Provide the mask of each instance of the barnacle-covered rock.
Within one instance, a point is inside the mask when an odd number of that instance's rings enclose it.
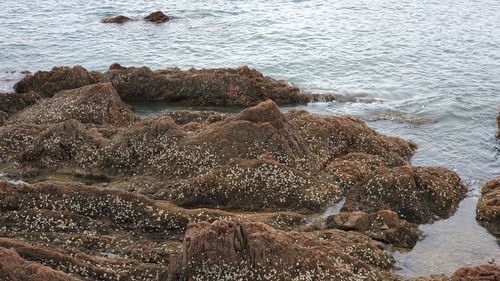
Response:
[[[299,210],[318,211],[325,208],[329,203],[341,200],[341,191],[336,185],[320,181],[316,178],[282,164],[275,161],[262,159],[258,160],[245,160],[237,159],[221,167],[200,176],[181,181],[173,189],[170,197],[179,205],[185,207],[222,207],[230,209],[251,210]]]
[[[170,265],[169,280],[328,280],[400,280],[388,271],[393,261],[390,256],[378,248],[377,244],[360,234],[337,231],[331,231],[312,233],[286,232],[272,228],[266,224],[242,220],[218,221],[210,224],[205,222],[189,225],[184,240],[184,249],[181,255],[174,258]]]
[[[0,280],[13,281],[24,281],[28,280],[33,281],[44,281],[48,280],[55,281],[78,281],[79,279],[60,271],[57,271],[47,266],[37,263],[28,261],[20,257],[18,253],[14,250],[0,247]]]
[[[346,202],[342,209],[344,211],[364,211],[369,213],[387,209],[397,212],[401,218],[413,223],[425,223],[438,219],[446,218],[453,214],[458,207],[459,203],[464,197],[467,190],[456,173],[443,168],[431,167],[419,167],[403,166],[394,168],[382,167],[378,169],[371,175],[351,188],[347,196]]]
[[[5,112],[4,111],[0,110],[0,127],[4,125],[5,121],[6,122],[9,117],[9,115]]]
[[[14,85],[15,93],[27,93],[31,91],[38,92],[45,96],[51,97],[56,93],[63,90],[75,89],[83,86],[98,83],[97,74],[88,72],[86,69],[81,66],[76,66],[74,67],[55,67],[50,71],[39,71],[32,75],[27,75],[20,81]]]
[[[51,98],[45,99],[13,116],[9,121],[10,124],[37,124],[42,125],[56,123],[71,119],[75,119],[82,123],[101,125],[109,125],[117,127],[128,126],[139,119],[125,103],[123,103],[113,87],[110,83],[100,83],[79,88],[72,90],[62,91],[56,94]]]
[[[500,280],[500,266],[494,264],[492,265],[482,265],[471,267],[464,267],[459,269],[450,277],[443,275],[433,275],[424,277],[412,278],[407,281],[495,281]]]
[[[481,225],[482,225],[498,238],[500,238],[500,177],[489,182],[482,187],[482,195],[478,203],[476,213],[476,218]]]
[[[419,235],[417,225],[407,222],[399,218],[397,213],[389,210],[382,210],[375,213],[367,213],[359,211],[349,212],[341,212],[335,215],[329,216],[326,221],[327,228],[335,228],[348,231],[357,231],[365,234],[376,240],[399,247],[413,248],[419,239]]]
[[[208,215],[199,217],[204,213],[193,210],[185,210],[168,204],[164,204],[130,192],[97,188],[74,183],[43,182],[32,185],[26,184],[13,184],[0,180],[0,238],[0,247],[13,248],[25,259],[45,264],[55,269],[79,276],[86,280],[159,280],[166,272],[171,254],[177,250],[180,238],[188,222],[200,217],[208,220]],[[212,212],[213,217],[224,217]]]

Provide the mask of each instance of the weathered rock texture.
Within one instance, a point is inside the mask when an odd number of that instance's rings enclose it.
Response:
[[[500,239],[500,177],[489,182],[482,187],[482,195],[478,203],[476,212],[476,217],[479,223],[482,225],[498,238]]]
[[[314,233],[285,232],[274,229],[265,224],[247,221],[217,221],[211,224],[203,222],[189,225],[184,239],[183,252],[181,256],[176,256],[171,264],[169,280],[364,280],[399,280],[386,270],[391,267],[392,258],[378,248],[376,244],[363,236],[337,231]]]
[[[329,228],[335,228],[348,231],[357,231],[363,233],[376,240],[399,247],[413,248],[419,239],[419,235],[417,225],[409,223],[399,218],[397,213],[387,210],[382,210],[375,213],[367,213],[358,211],[352,212],[340,212],[340,213],[327,218],[326,225]]]
[[[157,11],[150,14],[144,18],[147,21],[157,23],[162,23],[166,22],[170,20],[170,18],[161,11]]]
[[[128,126],[139,119],[125,103],[120,99],[113,87],[110,83],[101,83],[82,87],[77,89],[64,91],[59,92],[49,99],[45,99],[21,112],[15,115],[9,122],[11,124],[33,124],[42,125],[51,124],[73,119],[85,124],[108,125],[117,127]]]
[[[450,277],[443,275],[435,275],[426,277],[414,278],[407,280],[410,281],[496,281],[500,280],[500,266],[496,265],[479,265],[481,266],[469,267],[465,267],[458,270]]]
[[[0,93],[0,111],[1,111],[9,115],[11,115],[32,105],[38,102],[42,98],[39,94],[35,92],[30,92],[22,94],[10,93],[3,93],[5,94]]]
[[[76,281],[81,280],[60,271],[56,271],[51,268],[34,262],[30,262],[20,257],[16,251],[0,247],[0,280],[11,281],[45,281],[49,280],[58,281]]]

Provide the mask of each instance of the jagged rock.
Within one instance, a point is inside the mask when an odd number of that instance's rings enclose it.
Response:
[[[458,207],[459,203],[464,197],[467,190],[456,173],[443,168],[402,166],[394,168],[380,167],[371,175],[364,180],[352,187],[347,196],[346,202],[341,210],[346,211],[363,211],[371,213],[386,209],[392,210],[398,213],[401,218],[413,223],[425,223],[438,219],[446,218],[453,214]]]
[[[476,217],[477,221],[492,233],[492,234],[498,238],[500,238],[500,177],[489,182],[482,187],[482,195],[478,203],[476,211]]]
[[[359,211],[351,212],[341,212],[338,214],[328,217],[326,221],[326,226],[329,228],[335,228],[348,231],[357,231],[365,234],[376,240],[399,247],[413,248],[419,239],[419,235],[417,225],[409,223],[399,218],[397,213],[389,210],[382,210],[375,213],[367,213]]]
[[[71,119],[75,119],[82,123],[101,125],[109,125],[117,127],[128,126],[139,120],[127,105],[123,103],[113,87],[110,83],[100,83],[79,88],[72,90],[62,91],[56,94],[51,98],[45,99],[13,116],[9,121],[10,124],[35,124],[42,125],[56,123]]]
[[[95,73],[89,73],[86,69],[81,66],[77,66],[73,67],[55,67],[50,71],[39,71],[32,75],[27,75],[20,81],[14,85],[15,93],[27,93],[31,91],[38,92],[45,96],[51,97],[56,93],[60,91],[74,89],[91,84],[97,83],[98,79],[93,74]]]
[[[129,21],[132,21],[132,19],[126,16],[120,15],[119,16],[111,17],[106,18],[101,20],[102,23],[113,23],[122,24]]]
[[[9,115],[11,115],[32,105],[37,103],[42,97],[38,93],[34,92],[28,92],[30,93],[18,94],[14,93],[10,93],[0,94],[0,110]]]
[[[312,234],[280,231],[261,223],[235,220],[237,221],[217,221],[211,224],[204,222],[189,225],[184,240],[184,248],[182,256],[176,256],[170,265],[169,280],[319,280],[400,280],[388,271],[393,262],[391,257],[378,248],[376,244],[363,236],[335,231]]]
[[[150,14],[144,18],[147,21],[157,23],[162,23],[166,22],[170,20],[170,18],[161,11],[157,11]]]
[[[18,253],[12,249],[0,248],[0,280],[11,281],[44,281],[48,280],[59,281],[76,281],[80,280],[63,272],[54,270],[51,268],[34,262],[30,262],[20,257]]]

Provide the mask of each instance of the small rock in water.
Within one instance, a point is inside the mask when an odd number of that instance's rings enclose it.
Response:
[[[147,22],[148,21],[156,23],[162,23],[166,22],[170,20],[170,18],[161,11],[157,11],[155,12],[154,12],[144,18]]]
[[[101,20],[102,23],[115,23],[122,24],[129,21],[132,21],[132,19],[126,16],[120,15],[119,16],[113,17],[109,17]]]

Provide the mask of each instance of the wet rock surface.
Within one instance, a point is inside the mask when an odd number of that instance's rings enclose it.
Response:
[[[497,243],[500,239],[500,178],[497,178],[485,184],[482,188],[482,195],[478,203],[476,213],[476,217],[479,223],[487,229],[494,235],[497,237]]]
[[[247,221],[217,221],[211,224],[205,222],[189,225],[184,241],[182,255],[174,258],[170,268],[169,280],[236,280],[241,277],[245,280],[358,280],[364,279],[375,280],[396,280],[399,279],[386,270],[391,267],[392,261],[391,257],[378,248],[376,244],[362,236],[340,232],[309,233],[285,232],[274,229],[265,224]]]
[[[463,267],[458,270],[450,277],[443,275],[432,275],[434,276],[415,278],[409,279],[409,281],[495,281],[500,280],[500,266],[496,265],[479,265],[481,266],[469,267]]]
[[[120,15],[118,16],[105,18],[100,21],[103,23],[113,23],[122,24],[126,22],[132,21],[132,19],[126,16]]]
[[[162,11],[157,11],[150,14],[144,18],[147,21],[155,23],[163,23],[169,21],[171,18],[163,13]]]

